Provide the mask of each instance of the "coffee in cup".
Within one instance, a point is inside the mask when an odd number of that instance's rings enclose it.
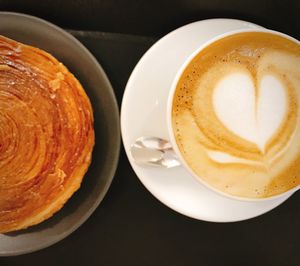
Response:
[[[211,187],[223,193],[242,198],[266,198],[284,193],[300,184],[300,43],[283,35],[270,32],[258,32],[252,31],[232,34],[217,40],[200,50],[187,65],[178,79],[172,102],[172,124],[174,136],[182,158],[187,165],[199,179]]]

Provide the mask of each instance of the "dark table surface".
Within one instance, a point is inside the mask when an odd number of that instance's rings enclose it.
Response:
[[[122,148],[118,168],[112,185],[104,200],[87,222],[71,235],[57,244],[46,249],[30,254],[14,257],[0,258],[0,266],[12,265],[41,265],[45,266],[56,265],[138,265],[252,265],[300,265],[299,239],[300,235],[300,212],[299,207],[300,193],[296,193],[286,202],[274,210],[262,216],[242,222],[222,224],[199,221],[185,217],[165,207],[146,190],[135,175]],[[300,24],[298,15],[300,10],[299,2],[272,0],[237,1],[233,0],[221,1],[214,0],[202,1],[154,1],[150,3],[142,1],[94,1],[6,1],[0,0],[0,9],[23,12],[45,18],[63,27],[76,29],[71,31],[96,57],[105,70],[113,86],[120,106],[125,86],[133,68],[145,51],[161,36],[173,29],[186,23],[210,17],[228,17],[244,19],[287,33],[299,39],[300,33]]]

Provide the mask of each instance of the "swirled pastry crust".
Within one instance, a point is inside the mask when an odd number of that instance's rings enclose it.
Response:
[[[1,233],[23,229],[41,222],[50,217],[59,210],[79,187],[91,161],[91,155],[94,143],[93,116],[91,104],[82,86],[66,67],[45,51],[0,36],[0,229]]]

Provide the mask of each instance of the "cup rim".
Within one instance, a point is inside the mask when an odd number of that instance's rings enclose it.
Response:
[[[184,167],[196,180],[209,189],[220,195],[230,199],[235,200],[250,202],[262,202],[275,200],[286,196],[291,195],[296,192],[300,188],[300,184],[282,193],[268,197],[260,198],[254,198],[237,196],[226,193],[212,186],[207,182],[205,181],[192,170],[185,160],[181,153],[176,140],[173,128],[172,121],[172,110],[174,95],[179,80],[184,71],[190,63],[195,57],[199,53],[205,48],[217,41],[230,36],[242,33],[252,32],[257,33],[261,32],[268,33],[282,37],[292,41],[300,45],[300,41],[293,37],[281,32],[268,29],[263,28],[259,29],[240,29],[227,32],[216,36],[210,39],[203,44],[198,47],[184,62],[176,73],[172,83],[170,89],[168,96],[167,105],[167,125],[170,143],[171,143],[174,151],[180,160],[181,163]]]

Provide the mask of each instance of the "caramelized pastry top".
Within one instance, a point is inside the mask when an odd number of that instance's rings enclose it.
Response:
[[[82,86],[66,67],[45,51],[0,36],[0,232],[8,232],[24,228],[41,222],[51,216],[60,209],[63,205],[79,187],[85,173],[91,161],[91,155],[94,144],[93,116],[91,104]]]

